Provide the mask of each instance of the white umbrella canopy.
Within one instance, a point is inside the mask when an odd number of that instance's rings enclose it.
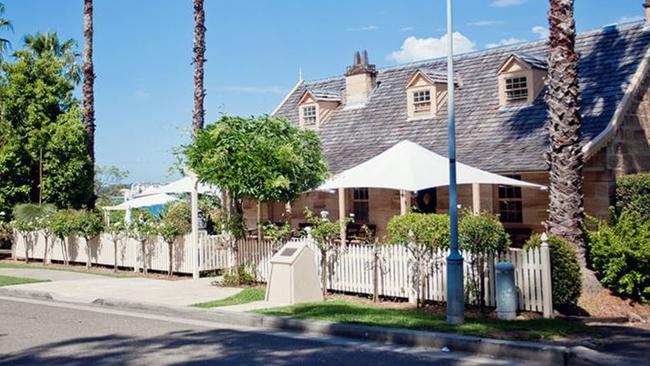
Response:
[[[449,160],[411,141],[404,140],[378,155],[354,167],[340,173],[330,179],[317,189],[322,190],[328,190],[342,188],[379,188],[412,191],[418,191],[430,188],[449,185]],[[461,163],[457,163],[457,184],[493,184],[506,185],[545,189],[545,186],[506,177],[478,169]]]
[[[177,198],[167,194],[161,193],[151,195],[138,197],[131,200],[126,201],[116,206],[104,207],[104,209],[109,210],[128,210],[134,208],[150,207],[152,206],[163,205],[169,202],[178,200]]]
[[[141,197],[156,194],[174,194],[191,193],[193,188],[193,178],[186,176],[178,180],[156,188],[146,190],[135,197]],[[199,182],[197,189],[199,194],[219,195],[219,191],[217,187],[205,183]]]

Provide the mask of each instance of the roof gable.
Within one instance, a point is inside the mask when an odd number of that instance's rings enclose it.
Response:
[[[506,72],[510,72],[514,65],[518,65],[523,68],[528,69],[536,69],[547,70],[546,60],[541,57],[536,56],[524,53],[512,53],[498,70],[496,74],[501,74]]]

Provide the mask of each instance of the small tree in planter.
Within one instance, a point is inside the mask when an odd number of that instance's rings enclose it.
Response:
[[[54,205],[45,204],[41,205],[28,203],[29,204],[20,204],[15,206],[13,212],[14,221],[12,223],[12,227],[22,236],[25,248],[25,262],[28,263],[29,259],[29,248],[30,236],[34,235],[34,231],[42,229],[46,221],[46,218],[52,214],[55,210]]]
[[[459,248],[468,252],[472,255],[469,260],[470,268],[469,285],[467,286],[468,294],[471,292],[482,311],[484,306],[485,284],[485,274],[486,256],[507,250],[510,244],[510,239],[497,216],[489,213],[474,214],[468,211],[462,213],[459,225]]]
[[[424,291],[425,279],[432,265],[434,248],[448,248],[449,240],[449,219],[448,215],[434,214],[410,213],[405,215],[393,217],[388,224],[388,230],[391,244],[404,245],[413,256],[411,275],[412,285],[416,292],[417,307],[424,302]]]
[[[177,202],[168,205],[162,216],[157,228],[157,232],[163,239],[167,243],[169,252],[168,256],[169,260],[168,275],[171,276],[173,272],[173,246],[178,237],[191,232],[191,208],[186,202]]]
[[[341,225],[340,221],[336,221],[334,222],[329,219],[326,211],[321,212],[321,217],[314,216],[313,212],[307,208],[305,211],[305,216],[310,226],[310,234],[314,240],[314,242],[319,250],[321,255],[321,271],[323,296],[327,296],[328,258],[334,250],[339,248],[335,242],[336,239],[340,239]],[[352,220],[347,218],[344,224],[346,225]]]
[[[114,267],[113,271],[117,273],[118,267],[118,242],[126,237],[126,226],[122,220],[118,220],[116,221],[112,221],[110,224],[106,225],[105,230],[113,244],[114,248]]]
[[[67,248],[67,241],[71,236],[76,235],[76,226],[74,223],[75,217],[74,219],[75,214],[74,210],[66,209],[55,211],[50,220],[50,229],[54,236],[60,239],[63,259],[65,265],[69,265],[69,260]]]
[[[264,237],[272,240],[272,250],[273,254],[278,252],[282,243],[290,239],[292,234],[292,229],[289,223],[285,222],[284,224],[280,225],[276,225],[272,223],[269,223],[263,226],[262,230]]]
[[[87,257],[86,268],[91,269],[91,250],[90,241],[100,235],[104,228],[103,221],[100,215],[94,211],[81,210],[76,212],[74,223],[77,234],[85,238],[86,244],[86,251]]]
[[[151,237],[157,235],[157,226],[152,215],[148,215],[143,212],[142,211],[137,219],[128,224],[128,236],[137,241],[141,244],[141,252],[143,264],[142,268],[143,274],[147,275],[147,255],[146,244]]]

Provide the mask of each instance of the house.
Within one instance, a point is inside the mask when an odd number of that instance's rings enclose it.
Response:
[[[298,126],[315,130],[320,136],[331,173],[336,174],[373,157],[401,141],[408,139],[447,157],[447,104],[446,59],[438,59],[379,69],[369,63],[367,52],[355,54],[353,63],[342,76],[319,80],[299,81],[273,113],[287,118]],[[546,127],[547,107],[544,101],[547,48],[546,41],[536,41],[455,56],[456,79],[457,157],[460,162],[492,172],[544,185],[548,184],[548,168],[544,156],[549,141]],[[584,172],[585,209],[587,214],[605,219],[614,196],[616,176],[650,170],[650,76],[648,72],[650,32],[644,21],[609,26],[577,35],[576,47],[580,55],[579,74],[582,103],[584,154],[586,161]],[[542,223],[547,219],[548,193],[534,189],[480,185],[481,209],[496,213],[516,241],[524,240],[531,232],[543,230]],[[345,213],[353,213],[357,224],[370,224],[382,236],[391,217],[400,213],[400,192],[391,190],[359,188],[346,190]],[[298,227],[305,222],[303,213],[305,206],[315,211],[327,210],[333,218],[339,217],[338,194],[317,191],[304,194],[292,204],[292,226]],[[446,187],[413,193],[411,204],[427,212],[447,212],[448,194]],[[264,220],[280,222],[285,209],[285,203],[262,204],[261,215]],[[472,205],[472,186],[459,186],[459,204],[469,209]],[[247,202],[244,207],[248,227],[255,227],[257,210],[255,203]]]

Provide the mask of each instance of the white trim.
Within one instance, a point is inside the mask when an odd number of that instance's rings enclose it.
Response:
[[[304,80],[300,79],[284,98],[276,107],[273,111],[272,110],[271,116],[275,115],[279,110],[287,101],[292,94],[304,83]]]
[[[624,119],[625,113],[634,99],[635,94],[638,92],[639,87],[643,81],[648,70],[650,62],[650,48],[648,48],[644,57],[632,79],[628,87],[611,120],[604,130],[593,139],[583,146],[582,151],[586,161],[588,159],[594,154],[602,148],[607,143],[609,138],[614,134]]]

